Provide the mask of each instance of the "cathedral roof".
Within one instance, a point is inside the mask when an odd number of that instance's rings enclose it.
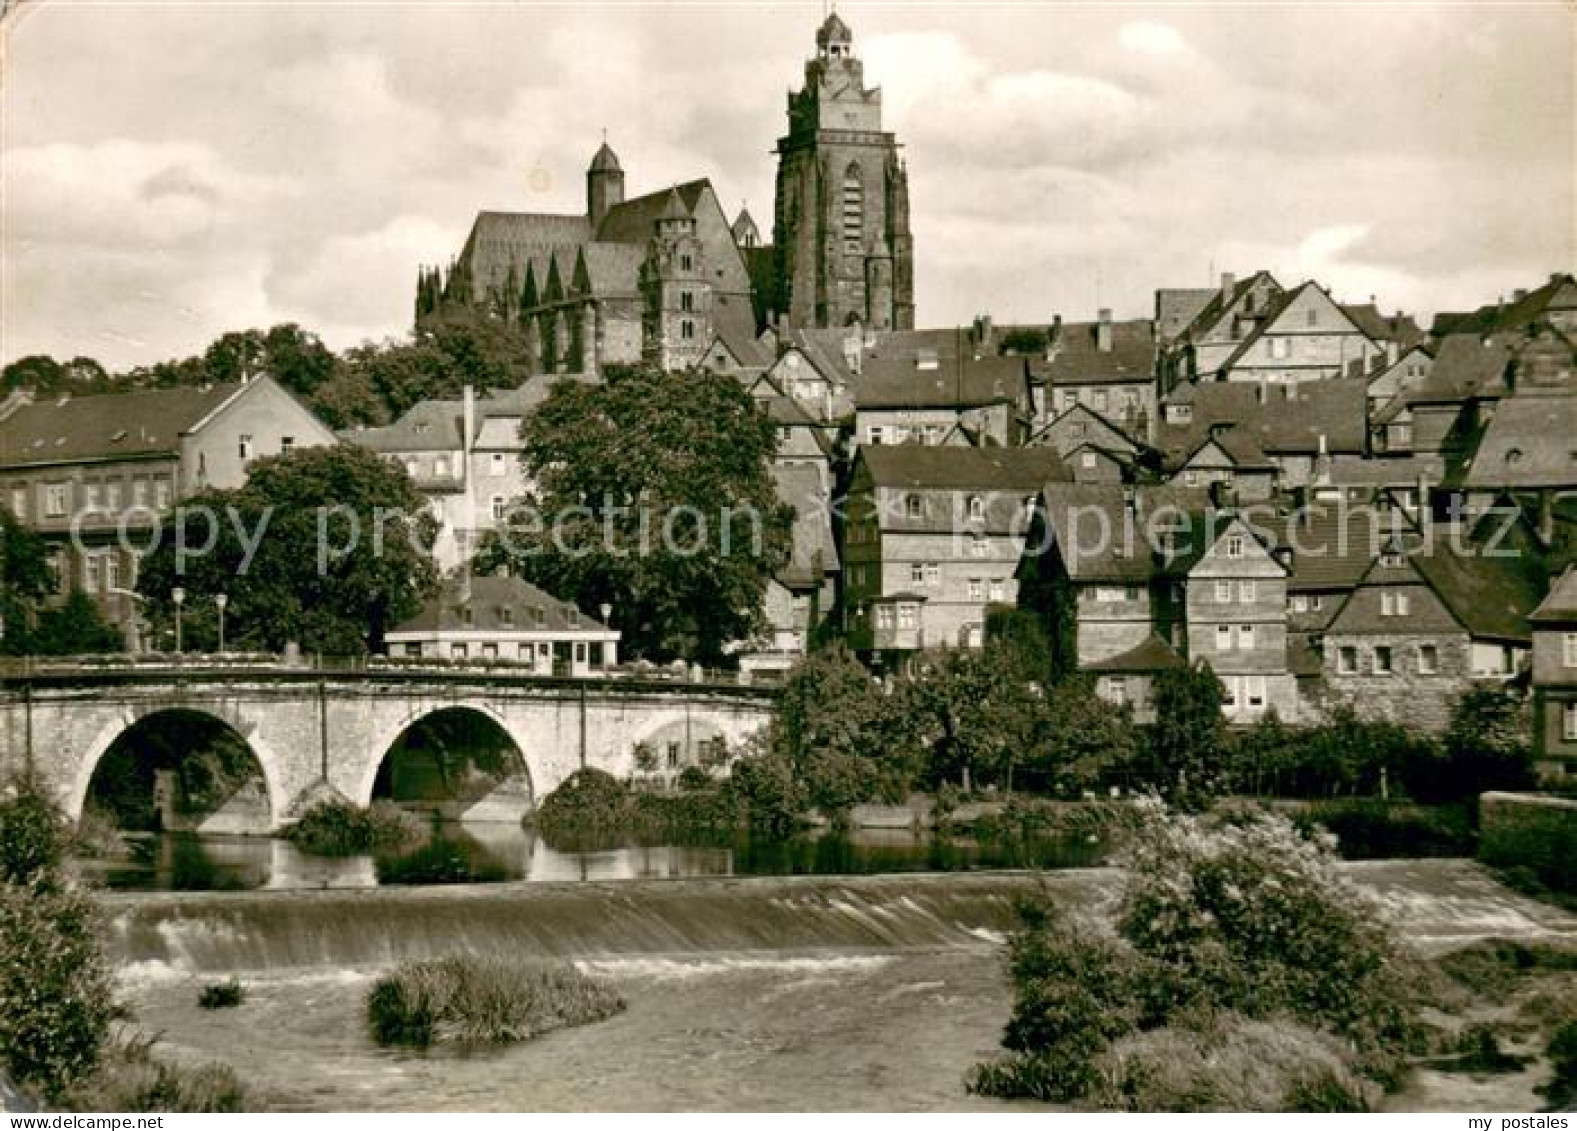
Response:
[[[597,230],[595,238],[600,242],[608,242],[645,245],[651,237],[654,223],[662,217],[675,195],[681,201],[686,219],[692,216],[704,192],[710,189],[709,181],[703,178],[663,190],[627,200],[610,208]]]
[[[670,190],[664,202],[662,210],[658,217],[659,220],[688,220],[691,215],[691,209],[686,207],[676,188]]]
[[[645,256],[644,248],[636,245],[599,242],[590,242],[581,247],[581,264],[577,265],[576,286],[598,296],[633,295],[638,292],[640,268]]]
[[[515,266],[517,285],[523,285],[527,262],[536,266],[538,288],[544,284],[549,259],[555,250],[571,250],[592,238],[591,224],[585,216],[482,211],[478,213],[463,254],[468,258],[471,276],[478,294],[485,294],[488,287],[501,285],[506,281],[510,266]]]
[[[816,34],[817,45],[823,47],[832,42],[846,43],[852,41],[852,31],[834,10],[826,19]]]
[[[616,155],[609,145],[604,141],[594,156],[589,167],[590,172],[620,172],[622,168]]]

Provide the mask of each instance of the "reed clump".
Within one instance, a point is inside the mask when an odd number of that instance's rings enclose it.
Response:
[[[471,1045],[512,1043],[530,1040],[553,1030],[601,1021],[622,1011],[626,1005],[617,993],[565,963],[549,963],[514,957],[456,955],[406,964],[378,980],[367,996],[368,1021],[373,1036],[380,1044],[425,1047],[441,1044]]]

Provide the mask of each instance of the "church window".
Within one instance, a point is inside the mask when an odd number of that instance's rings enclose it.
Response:
[[[680,270],[688,272],[693,269],[693,260],[691,254],[685,253],[679,256],[679,262]]]
[[[862,246],[864,223],[864,192],[858,164],[851,164],[845,175],[842,192],[843,218],[843,235],[846,254],[859,255]]]
[[[686,312],[690,312],[694,310],[694,300],[692,292],[685,290],[680,293],[680,310]]]
[[[692,340],[695,336],[695,327],[693,321],[686,319],[681,322],[681,338],[685,340]]]

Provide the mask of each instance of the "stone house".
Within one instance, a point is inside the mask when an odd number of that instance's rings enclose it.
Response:
[[[1216,378],[1234,382],[1287,385],[1366,374],[1387,361],[1387,346],[1371,339],[1344,308],[1337,304],[1325,290],[1310,280],[1277,296],[1233,350],[1209,372]]]
[[[1262,270],[1242,280],[1230,273],[1222,273],[1220,285],[1196,311],[1181,332],[1174,329],[1177,320],[1197,303],[1197,291],[1157,291],[1158,322],[1166,321],[1160,332],[1165,341],[1158,348],[1157,373],[1163,394],[1184,382],[1216,379],[1225,363],[1256,330],[1262,317],[1282,296],[1284,290],[1270,273]]]
[[[1017,571],[1036,497],[1047,482],[1066,481],[1068,473],[1055,453],[1046,449],[939,447],[909,445],[864,447],[856,457],[846,503],[843,592],[846,634],[852,648],[886,669],[900,665],[910,652],[943,646],[978,647],[982,644],[986,612],[991,605],[1014,605],[1017,600]]]
[[[1240,427],[1224,426],[1212,430],[1188,457],[1173,477],[1173,482],[1191,488],[1225,488],[1241,502],[1259,502],[1271,498],[1275,491],[1278,469],[1261,448],[1253,435]]]
[[[1527,663],[1531,642],[1529,619],[1544,591],[1537,563],[1525,560],[1498,561],[1459,554],[1437,540],[1433,545],[1416,534],[1388,540],[1324,633],[1323,687],[1330,703],[1345,702],[1363,717],[1384,719],[1438,734],[1447,727],[1454,701],[1477,680],[1503,682],[1516,676]]]
[[[199,490],[241,488],[253,460],[297,449],[338,443],[332,431],[272,377],[260,376],[238,384],[152,389],[32,402],[23,394],[12,395],[0,412],[0,496],[15,517],[44,537],[62,591],[77,587],[93,598],[107,618],[120,626],[131,648],[142,647],[141,621],[129,592],[136,584],[139,556],[125,545],[152,545],[164,511]]]
[[[1547,596],[1530,617],[1532,626],[1533,750],[1540,777],[1570,779],[1577,774],[1577,568],[1568,568],[1551,588]]]

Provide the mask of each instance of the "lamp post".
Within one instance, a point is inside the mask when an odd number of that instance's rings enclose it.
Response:
[[[176,587],[171,590],[171,597],[175,611],[175,650],[177,655],[182,654],[182,608],[186,595],[184,588]]]
[[[228,601],[227,593],[218,593],[214,599],[218,615],[218,652],[222,654],[225,650],[225,614]]]

